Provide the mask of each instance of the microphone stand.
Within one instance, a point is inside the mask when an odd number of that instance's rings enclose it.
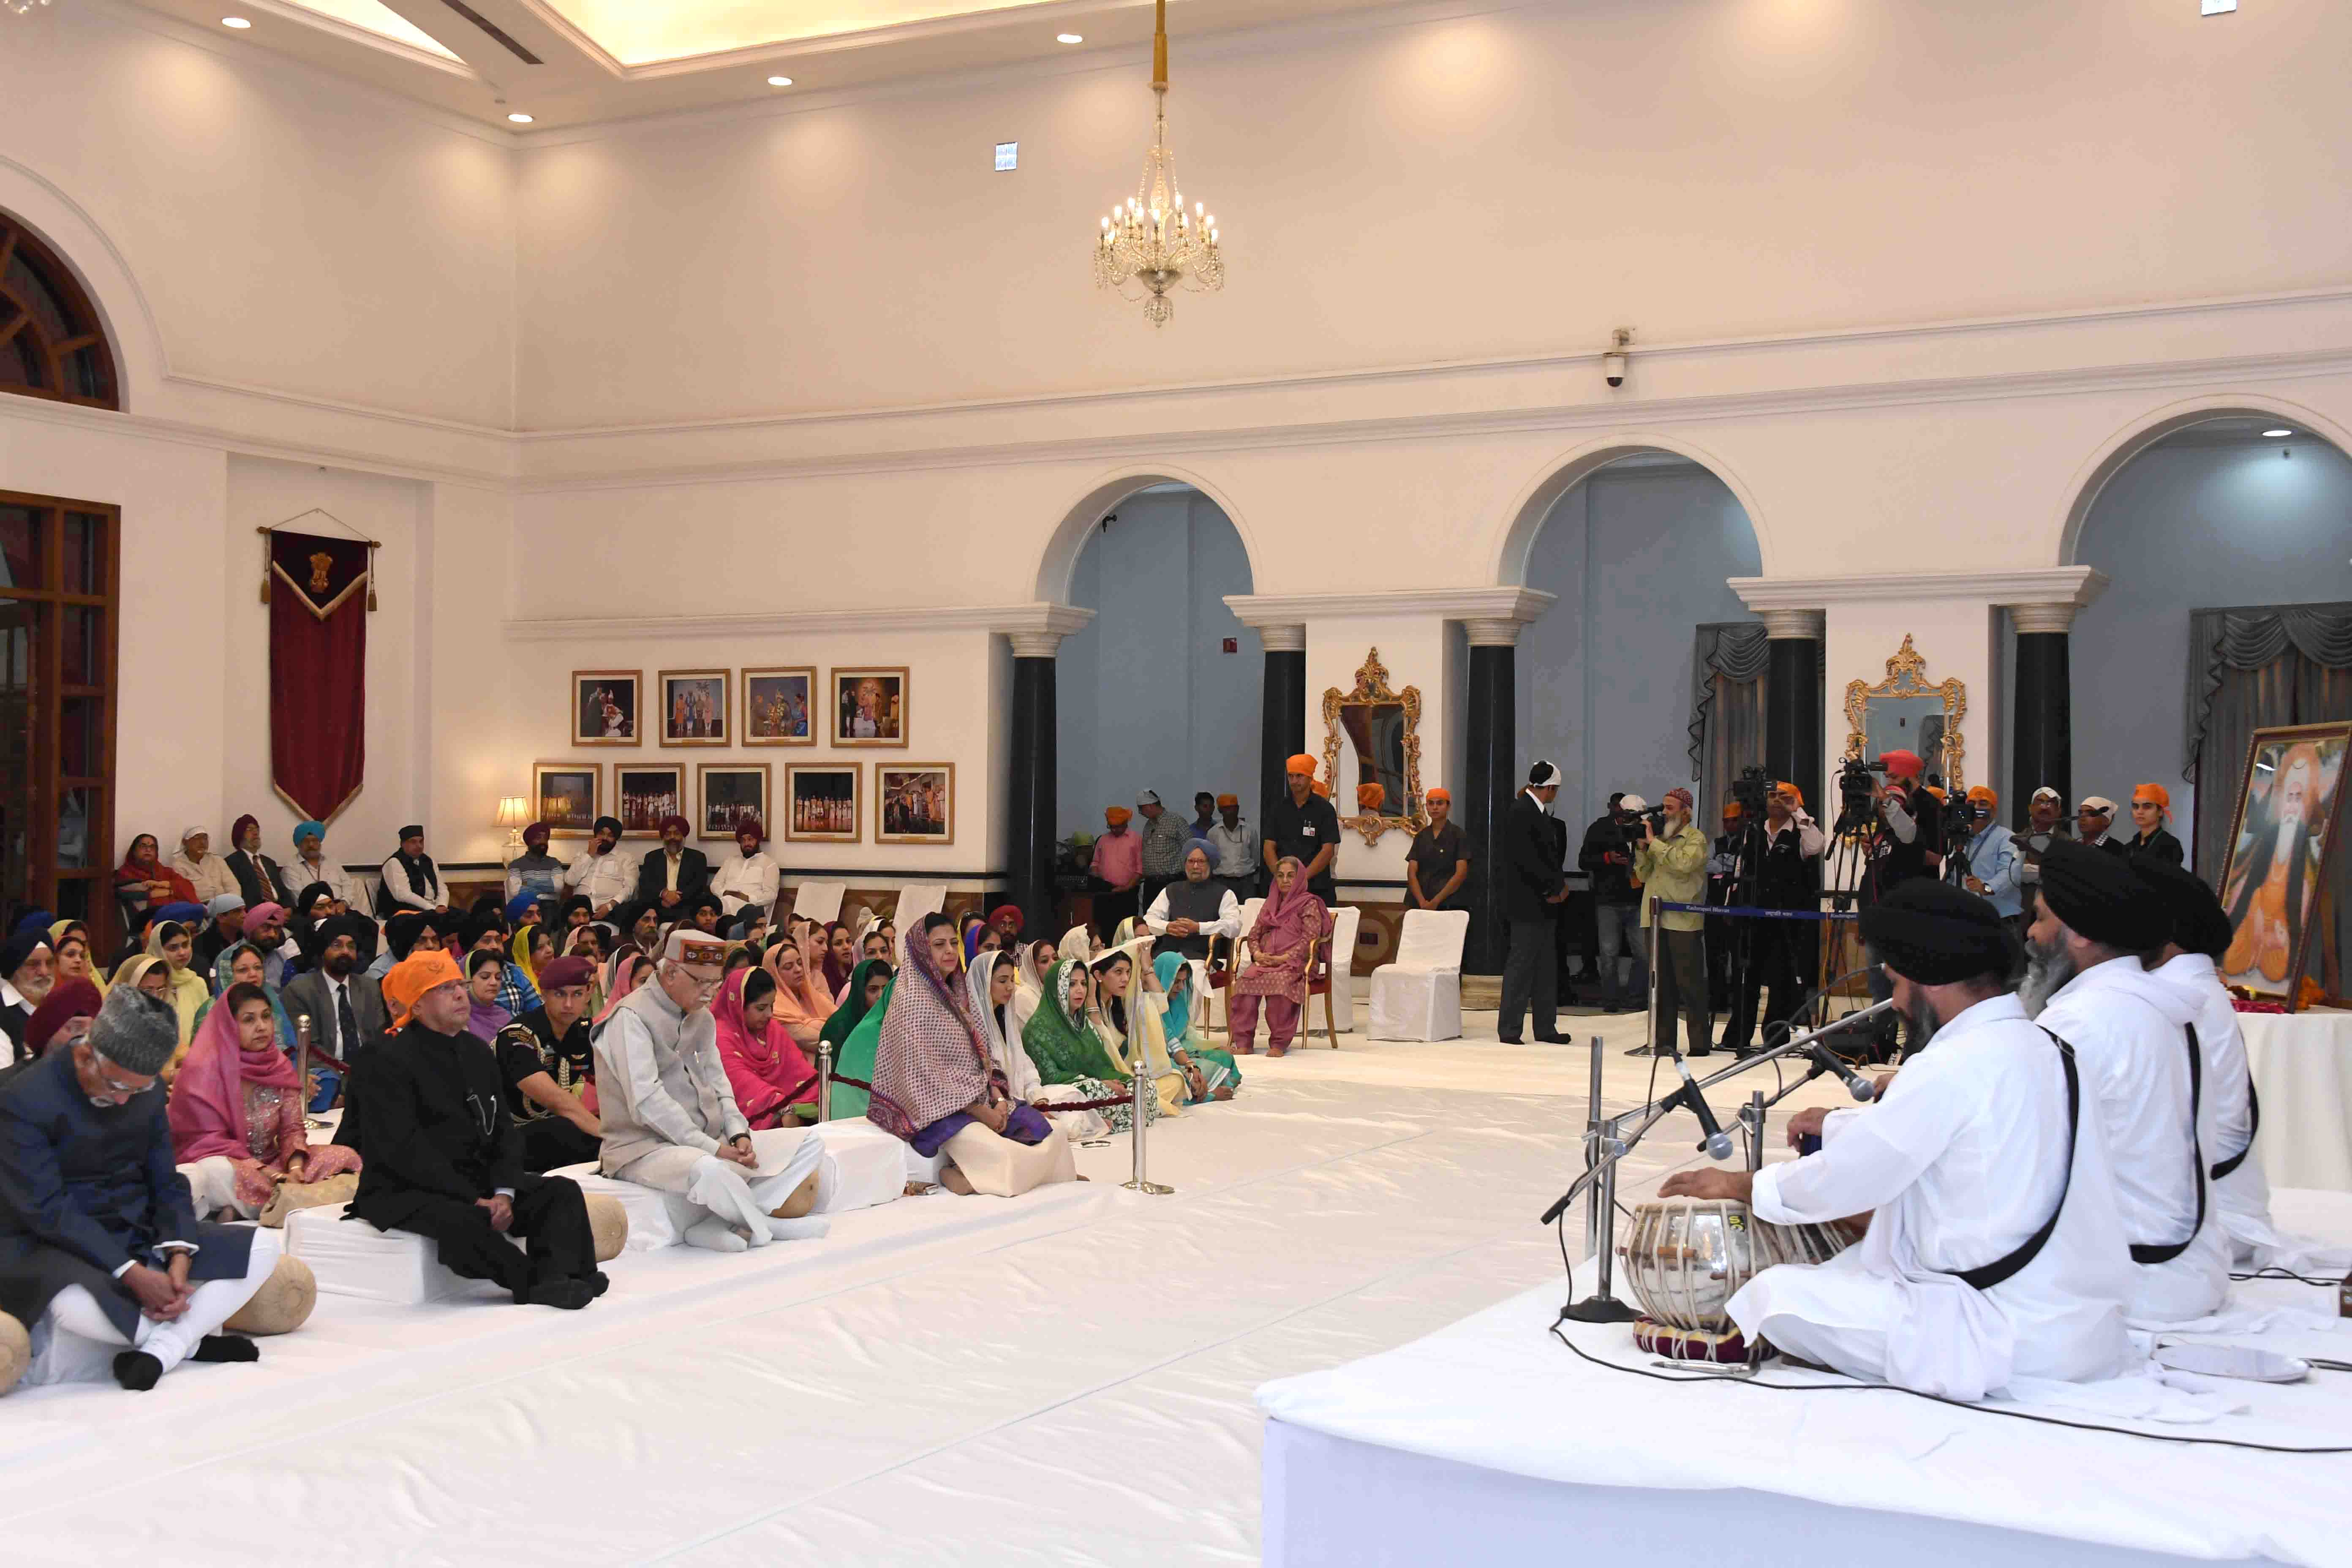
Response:
[[[1563,1307],[1564,1320],[1592,1322],[1631,1321],[1638,1313],[1612,1297],[1616,1166],[1657,1123],[1684,1105],[1684,1097],[1802,1049],[1818,1038],[1855,1026],[1894,1007],[1890,998],[1731,1063],[1659,1100],[1611,1119],[1599,1115],[1601,1049],[1598,1037],[1593,1040],[1592,1100],[1585,1138],[1586,1169],[1539,1219],[1549,1226],[1580,1195],[1592,1194],[1587,1226],[1588,1247],[1598,1259],[1595,1295]],[[1802,1085],[1801,1079],[1768,1100],[1759,1089],[1740,1113],[1751,1170],[1761,1167],[1763,1119],[1770,1107]]]

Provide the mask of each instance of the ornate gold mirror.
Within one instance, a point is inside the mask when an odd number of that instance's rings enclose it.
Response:
[[[1344,826],[1359,830],[1367,845],[1373,844],[1391,827],[1415,834],[1427,824],[1423,799],[1418,728],[1422,701],[1417,686],[1392,691],[1375,647],[1357,674],[1353,690],[1327,688],[1322,705],[1328,731],[1322,763]],[[1346,767],[1341,766],[1343,744],[1349,756]]]
[[[1873,760],[1894,749],[1914,752],[1924,760],[1928,782],[1941,784],[1955,798],[1964,792],[1962,721],[1968,709],[1964,684],[1958,677],[1928,684],[1926,661],[1914,648],[1912,637],[1906,634],[1898,651],[1886,661],[1887,679],[1874,686],[1857,679],[1847,685],[1846,713],[1849,724],[1846,760]]]

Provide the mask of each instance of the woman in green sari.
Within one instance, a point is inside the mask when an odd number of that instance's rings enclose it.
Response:
[[[1204,1031],[1193,1015],[1192,988],[1194,971],[1181,953],[1170,951],[1151,961],[1160,986],[1159,993],[1144,993],[1141,1005],[1161,1008],[1160,1019],[1166,1047],[1179,1066],[1187,1069],[1188,1088],[1198,1079],[1203,1091],[1192,1096],[1188,1103],[1231,1100],[1242,1082],[1234,1058],[1229,1052],[1207,1046]]]
[[[877,1058],[881,1021],[889,1001],[890,988],[895,983],[891,965],[879,958],[860,961],[851,973],[845,999],[829,1016],[819,1036],[833,1050],[832,1072],[870,1083]],[[833,1089],[830,1108],[832,1120],[865,1119],[870,1098],[866,1090],[838,1083]]]
[[[1087,1021],[1090,973],[1086,963],[1066,959],[1055,963],[1045,975],[1044,996],[1023,1030],[1023,1043],[1045,1084],[1067,1084],[1084,1090],[1087,1099],[1102,1099],[1122,1092],[1129,1083]],[[1132,1128],[1132,1105],[1124,1103],[1101,1110],[1114,1132]],[[1156,1097],[1146,1097],[1147,1124],[1157,1121],[1161,1110]]]

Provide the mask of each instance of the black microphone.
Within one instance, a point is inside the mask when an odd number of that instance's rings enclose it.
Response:
[[[1706,1103],[1684,1060],[1677,1055],[1675,1065],[1684,1082],[1684,1088],[1676,1095],[1696,1118],[1706,1136],[1697,1147],[1715,1161],[1727,1160],[1732,1154],[1732,1142],[1722,1131],[1710,1109]]]
[[[1824,1045],[1815,1043],[1806,1047],[1806,1053],[1816,1065],[1807,1075],[1808,1080],[1826,1074],[1837,1077],[1843,1081],[1853,1100],[1859,1102],[1868,1102],[1875,1098],[1876,1090],[1871,1080],[1857,1072],[1841,1058]]]

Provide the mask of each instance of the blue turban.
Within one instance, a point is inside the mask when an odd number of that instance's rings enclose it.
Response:
[[[525,913],[540,902],[541,895],[534,889],[526,889],[519,893],[505,905],[505,913],[509,922],[519,921]]]
[[[317,837],[322,844],[326,826],[320,822],[306,820],[296,825],[292,833],[292,839],[299,851],[301,841],[306,835]]]
[[[18,935],[37,931],[46,937],[47,928],[58,918],[47,910],[36,909],[26,911],[11,931],[11,935]]]
[[[168,904],[154,911],[154,919],[184,922],[202,919],[206,913],[205,906],[196,903],[182,901]]]

